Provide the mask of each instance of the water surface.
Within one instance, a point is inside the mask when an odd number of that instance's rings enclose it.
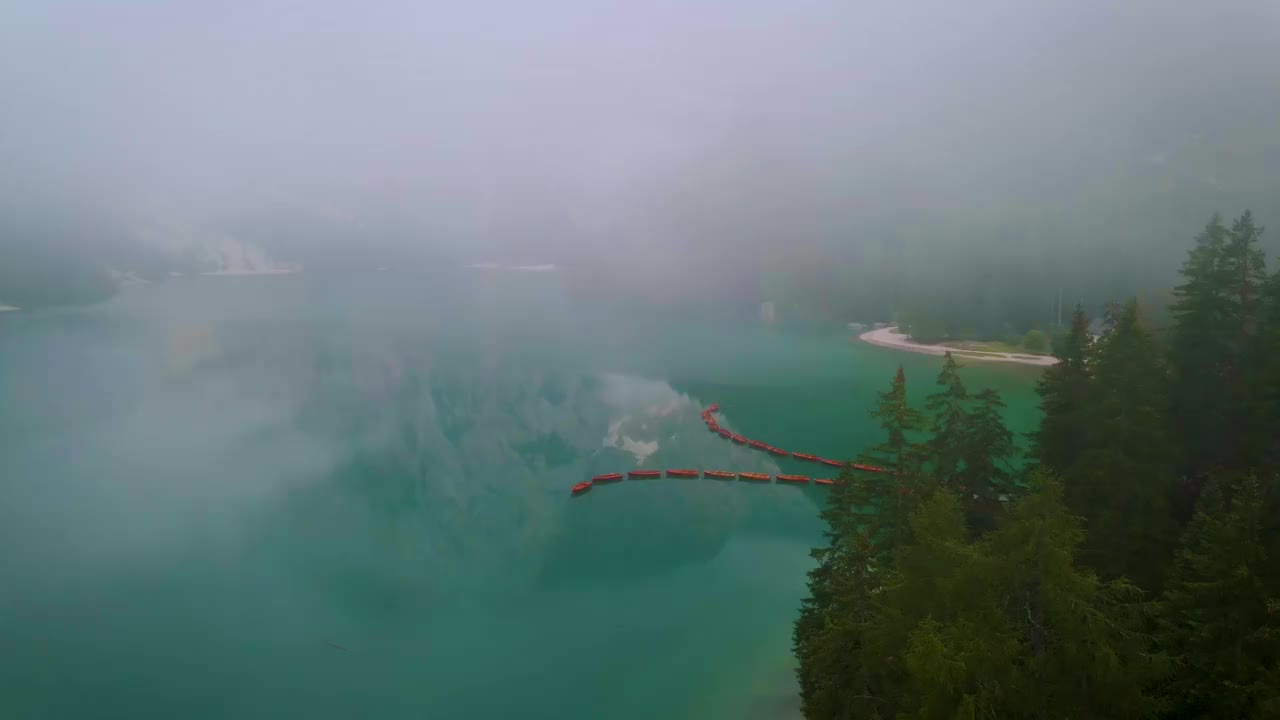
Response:
[[[780,718],[797,714],[789,635],[819,527],[820,489],[681,479],[622,482],[570,500],[568,486],[591,475],[638,466],[812,472],[818,468],[738,448],[705,431],[700,407],[719,401],[727,427],[790,449],[846,458],[877,439],[867,411],[901,362],[919,400],[929,391],[941,359],[850,343],[842,332],[795,335],[758,326],[750,308],[640,309],[568,292],[557,273],[474,273],[434,277],[382,272],[366,276],[185,279],[130,291],[99,307],[0,317],[0,635],[1,714],[7,717],[159,717]],[[970,383],[1004,391],[1012,426],[1026,431],[1035,419],[1032,385],[1037,369],[1005,366],[966,369]]]

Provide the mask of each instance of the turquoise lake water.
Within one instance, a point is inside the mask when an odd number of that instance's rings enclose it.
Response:
[[[798,716],[789,634],[820,528],[822,490],[697,479],[625,481],[570,499],[569,486],[592,475],[642,466],[814,473],[817,467],[732,446],[702,426],[700,408],[719,401],[725,427],[791,449],[846,459],[877,439],[867,411],[902,363],[917,401],[929,392],[942,360],[849,342],[845,330],[799,335],[760,327],[749,308],[636,308],[568,293],[557,274],[484,272],[427,278],[392,272],[350,277],[200,278],[132,289],[100,307],[0,316],[0,673],[0,717],[239,718],[784,718]],[[1035,368],[975,365],[964,371],[971,386],[1000,388],[1016,431],[1033,426]]]

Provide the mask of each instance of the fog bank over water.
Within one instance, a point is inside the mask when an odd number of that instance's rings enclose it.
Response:
[[[0,601],[0,632],[7,646],[0,668],[14,690],[0,698],[0,714],[263,717],[300,713],[335,718],[372,710],[382,717],[420,717],[424,708],[459,717],[749,717],[760,708],[795,708],[789,627],[819,531],[820,489],[681,478],[619,482],[571,499],[569,486],[595,474],[645,467],[701,467],[767,472],[815,472],[815,467],[746,449],[707,432],[698,411],[718,400],[725,427],[789,447],[840,457],[872,441],[874,423],[862,412],[902,361],[925,393],[937,359],[892,353],[834,335],[786,336],[730,314],[707,320],[572,300],[558,272],[511,273],[522,281],[495,284],[484,272],[434,276],[389,272],[333,276],[201,277],[130,289],[99,305],[14,314],[0,328],[0,573],[11,582]],[[996,385],[1008,399],[1011,426],[1026,430],[1035,416],[1030,375],[972,369],[975,387]],[[707,669],[694,678],[674,657]]]

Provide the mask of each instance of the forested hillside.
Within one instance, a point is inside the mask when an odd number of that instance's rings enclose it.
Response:
[[[1174,294],[1168,331],[1153,332],[1137,300],[1108,308],[1114,328],[1100,339],[1087,334],[1088,316],[1077,307],[1056,365],[1045,371],[1039,386],[1044,416],[1027,459],[1016,457],[994,392],[969,393],[957,363],[948,355],[925,409],[909,407],[901,370],[874,410],[885,439],[866,456],[891,472],[874,475],[846,468],[825,509],[828,544],[813,551],[817,562],[794,634],[804,712],[808,718],[1272,718],[1280,716],[1280,272],[1266,273],[1260,228],[1248,212],[1228,224],[1215,216],[1195,239]]]
[[[1189,247],[1187,228],[1196,226],[1218,208],[1253,208],[1262,220],[1280,215],[1280,145],[1273,132],[1223,128],[1215,132],[1155,132],[1142,151],[1106,159],[1107,165],[1049,194],[1043,188],[974,194],[965,186],[950,200],[935,198],[910,206],[908,198],[887,198],[884,207],[869,208],[837,241],[789,246],[764,264],[764,294],[777,300],[784,317],[820,317],[841,322],[894,320],[927,329],[925,335],[998,341],[1036,328],[1050,334],[1078,303],[1094,316],[1102,314],[1107,303],[1137,296],[1150,322],[1163,328],[1181,258]],[[1280,252],[1280,238],[1273,236],[1261,240],[1272,254]]]

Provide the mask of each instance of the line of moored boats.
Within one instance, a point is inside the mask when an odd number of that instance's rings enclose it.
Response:
[[[721,427],[715,417],[720,405],[716,403],[701,411],[702,416],[709,430],[735,443],[766,451],[773,455],[793,458],[804,461],[815,462],[834,467],[843,467],[846,463],[809,454],[789,451],[733,433]],[[694,478],[701,477],[730,480],[735,479],[756,482],[770,482],[774,477],[779,483],[792,484],[809,484],[812,479],[808,476],[789,474],[780,474],[773,476],[764,473],[685,469],[667,469],[666,477]],[[586,493],[596,484],[604,484],[623,480],[623,473],[611,473],[595,476],[590,480],[573,485],[571,494],[576,496]],[[638,479],[663,477],[663,470],[636,469],[626,472],[626,477]],[[868,472],[885,472],[884,468],[874,466],[852,463],[851,468]],[[838,482],[833,478],[812,478],[813,484],[828,486]]]

